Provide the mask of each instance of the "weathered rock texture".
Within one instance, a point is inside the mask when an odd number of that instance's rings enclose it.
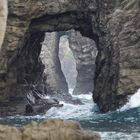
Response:
[[[68,33],[70,34],[69,35],[70,47],[74,55],[76,61],[77,77],[77,82],[73,92],[73,94],[88,94],[89,92],[93,92],[94,84],[94,79],[95,61],[97,53],[96,45],[94,41],[86,37],[84,37],[78,32],[72,31]]]
[[[56,120],[47,120],[40,123],[32,122],[32,123],[28,125],[23,127],[24,128],[19,129],[12,127],[0,125],[0,139],[3,140],[99,140],[101,139],[99,135],[93,131],[87,130],[82,129],[79,123],[77,122],[72,121]]]
[[[140,86],[140,52],[140,30],[139,32],[140,26],[139,22],[140,0],[119,0],[115,1],[109,0],[64,0],[66,1],[58,0],[48,0],[50,1],[42,0],[38,1],[28,0],[29,1],[21,0],[17,1],[13,0],[8,0],[9,8],[9,12],[8,23],[6,31],[6,36],[4,40],[0,57],[0,105],[8,100],[11,95],[13,96],[17,95],[22,97],[23,95],[17,89],[25,78],[23,71],[27,71],[28,76],[26,75],[32,82],[36,81],[37,74],[33,77],[35,71],[40,73],[41,69],[38,57],[39,57],[40,43],[42,40],[44,32],[49,31],[49,32],[56,31],[65,31],[71,29],[79,30],[83,35],[92,38],[96,42],[99,53],[98,52],[96,63],[95,84],[95,88],[93,96],[101,111],[106,112],[110,110],[114,110],[125,102],[128,94],[133,94]],[[32,61],[27,66],[29,56]],[[25,61],[24,68],[20,65]],[[35,65],[40,67],[34,69]],[[24,59],[19,59],[22,55]],[[38,51],[34,51],[37,49],[38,47]],[[31,50],[29,51],[23,51],[25,50]],[[33,46],[35,46],[35,50]]]
[[[58,33],[54,32],[55,33],[46,33],[44,42],[42,48],[42,50],[40,56],[42,61],[45,67],[44,71],[45,83],[46,87],[50,93],[57,92],[55,91],[62,93],[68,93],[68,86],[65,78],[63,73],[61,69],[61,66],[59,58],[59,38],[60,38]]]
[[[76,84],[77,71],[76,70],[76,62],[72,52],[69,46],[69,40],[67,35],[63,35],[60,37],[59,50],[59,56],[61,64],[62,70],[66,78],[69,88],[70,89],[74,89],[74,88]]]
[[[21,133],[17,128],[13,127],[6,126],[2,125],[0,125],[0,139],[3,140],[21,140],[22,138],[22,134]]]
[[[52,1],[45,1],[43,0],[39,2],[31,1],[26,2],[21,0],[17,2],[18,1],[9,0],[8,2],[9,8],[9,12],[8,23],[6,31],[6,35],[2,49],[0,57],[0,115],[14,115],[19,113],[19,111],[23,113],[25,110],[25,106],[27,102],[26,99],[26,93],[31,90],[29,85],[37,85],[42,86],[43,81],[42,77],[43,73],[43,66],[39,58],[40,53],[41,49],[41,42],[43,42],[45,31],[66,30],[73,28],[73,27],[77,29],[80,27],[79,23],[79,19],[81,19],[81,23],[85,30],[85,34],[89,29],[89,23],[83,23],[84,18],[88,16],[82,12],[82,9],[88,10],[89,9],[86,4],[80,3],[79,14],[82,15],[77,17],[77,12],[73,12],[77,9],[77,5],[79,8],[79,3],[72,1],[62,1],[58,2]],[[56,16],[56,14],[60,14],[60,16]]]
[[[42,92],[52,97],[53,98],[57,99],[60,101],[64,101],[68,103],[77,104],[82,104],[80,100],[74,100],[70,94],[68,94],[68,85],[66,81],[65,77],[62,71],[60,62],[59,57],[59,46],[60,38],[63,33],[60,33],[54,32],[52,33],[46,33],[44,43],[43,41],[42,50],[40,56],[42,62],[44,66],[44,70],[43,73],[41,73],[42,80],[42,85],[44,85],[44,92]],[[40,85],[39,83],[36,85]],[[41,84],[41,81],[39,81],[40,82]]]
[[[140,26],[139,22],[140,14],[139,16],[140,6],[140,0],[125,0],[121,1],[99,0],[98,5],[98,26],[99,40],[98,49],[99,51],[96,63],[97,67],[96,69],[95,86],[95,90],[93,96],[94,100],[99,106],[100,110],[104,111],[104,112],[115,109],[125,103],[127,95],[134,94],[136,90],[140,87]]]
[[[0,48],[1,48],[4,38],[6,29],[7,21],[8,11],[8,7],[7,0],[2,0],[0,3],[0,28],[1,26],[0,31]]]

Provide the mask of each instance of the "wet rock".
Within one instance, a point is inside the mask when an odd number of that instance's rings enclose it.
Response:
[[[44,98],[38,97],[37,98],[32,95],[32,98],[31,95],[29,99],[28,97],[28,102],[30,102],[30,104],[27,104],[25,107],[25,114],[23,115],[32,116],[41,114],[45,114],[50,108],[55,107],[63,107],[63,104],[60,104],[58,100],[56,99],[51,98],[45,99],[45,96]],[[35,99],[32,99],[33,98]]]
[[[140,2],[136,0],[132,1],[128,0],[118,1],[100,0],[99,5],[99,22],[100,20],[99,26],[100,30],[99,43],[99,52],[97,58],[96,64],[95,83],[95,88],[93,96],[94,100],[98,105],[102,112],[106,112],[110,110],[114,110],[120,106],[121,106],[127,102],[127,96],[135,93],[140,86],[140,48],[140,39],[139,41],[140,36],[139,32],[140,26],[139,21],[140,17],[139,13],[140,9]]]
[[[35,111],[34,111],[33,107],[29,104],[28,103],[25,107],[25,115],[33,115]]]
[[[25,114],[23,115],[28,116],[40,115],[44,115],[51,107],[55,107],[52,105],[48,105],[44,104],[40,105],[35,105],[27,104],[25,107]]]
[[[83,105],[83,104],[80,99],[75,99],[69,94],[62,93],[58,94],[57,92],[52,96],[50,97],[54,98],[58,99],[56,100],[62,101],[66,103],[68,103],[78,105]]]

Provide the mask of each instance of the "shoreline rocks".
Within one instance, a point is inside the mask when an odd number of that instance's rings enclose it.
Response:
[[[69,121],[58,119],[49,119],[51,120],[46,120],[40,123],[34,122],[31,123],[18,129],[18,128],[2,125],[0,125],[0,140],[101,140],[100,136],[96,132],[89,130],[85,130],[82,128],[81,127],[79,123],[75,121]]]

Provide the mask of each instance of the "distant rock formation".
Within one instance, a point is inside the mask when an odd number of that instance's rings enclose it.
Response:
[[[60,38],[59,49],[59,56],[61,64],[61,67],[64,74],[66,78],[68,85],[69,89],[74,89],[74,88],[76,84],[77,71],[76,68],[76,62],[72,52],[70,48],[70,44],[68,43],[70,43],[68,37],[69,36],[65,34],[67,34],[65,31],[64,36],[63,34]]]
[[[16,127],[12,127],[1,125],[0,126],[0,136],[1,140],[101,140],[100,135],[92,131],[82,129],[79,123],[74,121],[67,121],[58,119],[56,120],[46,120],[40,123],[33,122],[30,124],[25,126],[20,129],[14,128]]]
[[[74,89],[73,94],[87,94],[93,92],[94,86],[94,80],[95,66],[95,62],[97,54],[97,50],[96,45],[94,41],[86,37],[84,37],[79,33],[81,32],[70,31],[69,33],[68,31],[69,37],[70,45],[69,45],[74,55],[76,63],[77,75],[77,79],[76,84]]]

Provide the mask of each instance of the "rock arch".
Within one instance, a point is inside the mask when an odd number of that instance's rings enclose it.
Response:
[[[127,0],[121,1],[97,0],[67,0],[63,1],[59,0],[57,1],[53,0],[49,1],[41,0],[37,2],[31,0],[27,1],[19,0],[18,2],[13,0],[9,0],[9,12],[8,23],[7,27],[6,34],[0,57],[0,102],[6,102],[11,94],[16,95],[19,93],[15,87],[18,86],[17,79],[18,79],[16,62],[19,56],[21,56],[24,47],[30,35],[36,36],[40,36],[40,42],[42,38],[42,34],[47,31],[49,32],[56,31],[65,31],[71,29],[79,30],[83,35],[92,38],[96,42],[99,53],[98,54],[96,62],[95,84],[95,88],[93,96],[94,100],[98,105],[102,112],[106,112],[110,110],[113,110],[124,104],[127,98],[127,95],[132,94],[140,87],[140,64],[140,51],[139,47],[140,43],[139,38],[140,37],[139,30],[140,25],[139,22],[139,2],[135,0],[131,4],[131,1]]]
[[[65,32],[66,31],[60,32],[46,33],[45,36],[45,40],[43,44],[41,54],[41,58],[45,67],[44,73],[46,78],[45,82],[48,86],[47,85],[47,89],[50,89],[53,95],[53,91],[55,92],[68,93],[68,85],[65,78],[66,76],[70,81],[73,74],[74,76],[74,71],[72,71],[73,64],[71,59],[69,58],[73,57],[70,55],[74,55],[75,67],[75,71],[77,71],[77,77],[75,74],[75,79],[76,83],[70,83],[73,89],[74,89],[73,93],[76,94],[88,94],[89,92],[93,92],[94,82],[95,61],[97,53],[96,45],[94,41],[86,37],[84,37],[77,31],[72,30]],[[61,59],[65,64],[65,77],[63,74],[61,69],[62,65],[60,63],[58,55],[59,54],[59,50],[62,49],[59,45],[62,36],[62,39],[64,35],[65,37],[66,38],[62,41],[68,41],[69,43],[66,47],[64,43],[63,46],[62,46],[65,52],[62,52],[66,59]],[[68,48],[72,51],[71,54],[67,52],[66,56],[65,53],[66,52]]]

